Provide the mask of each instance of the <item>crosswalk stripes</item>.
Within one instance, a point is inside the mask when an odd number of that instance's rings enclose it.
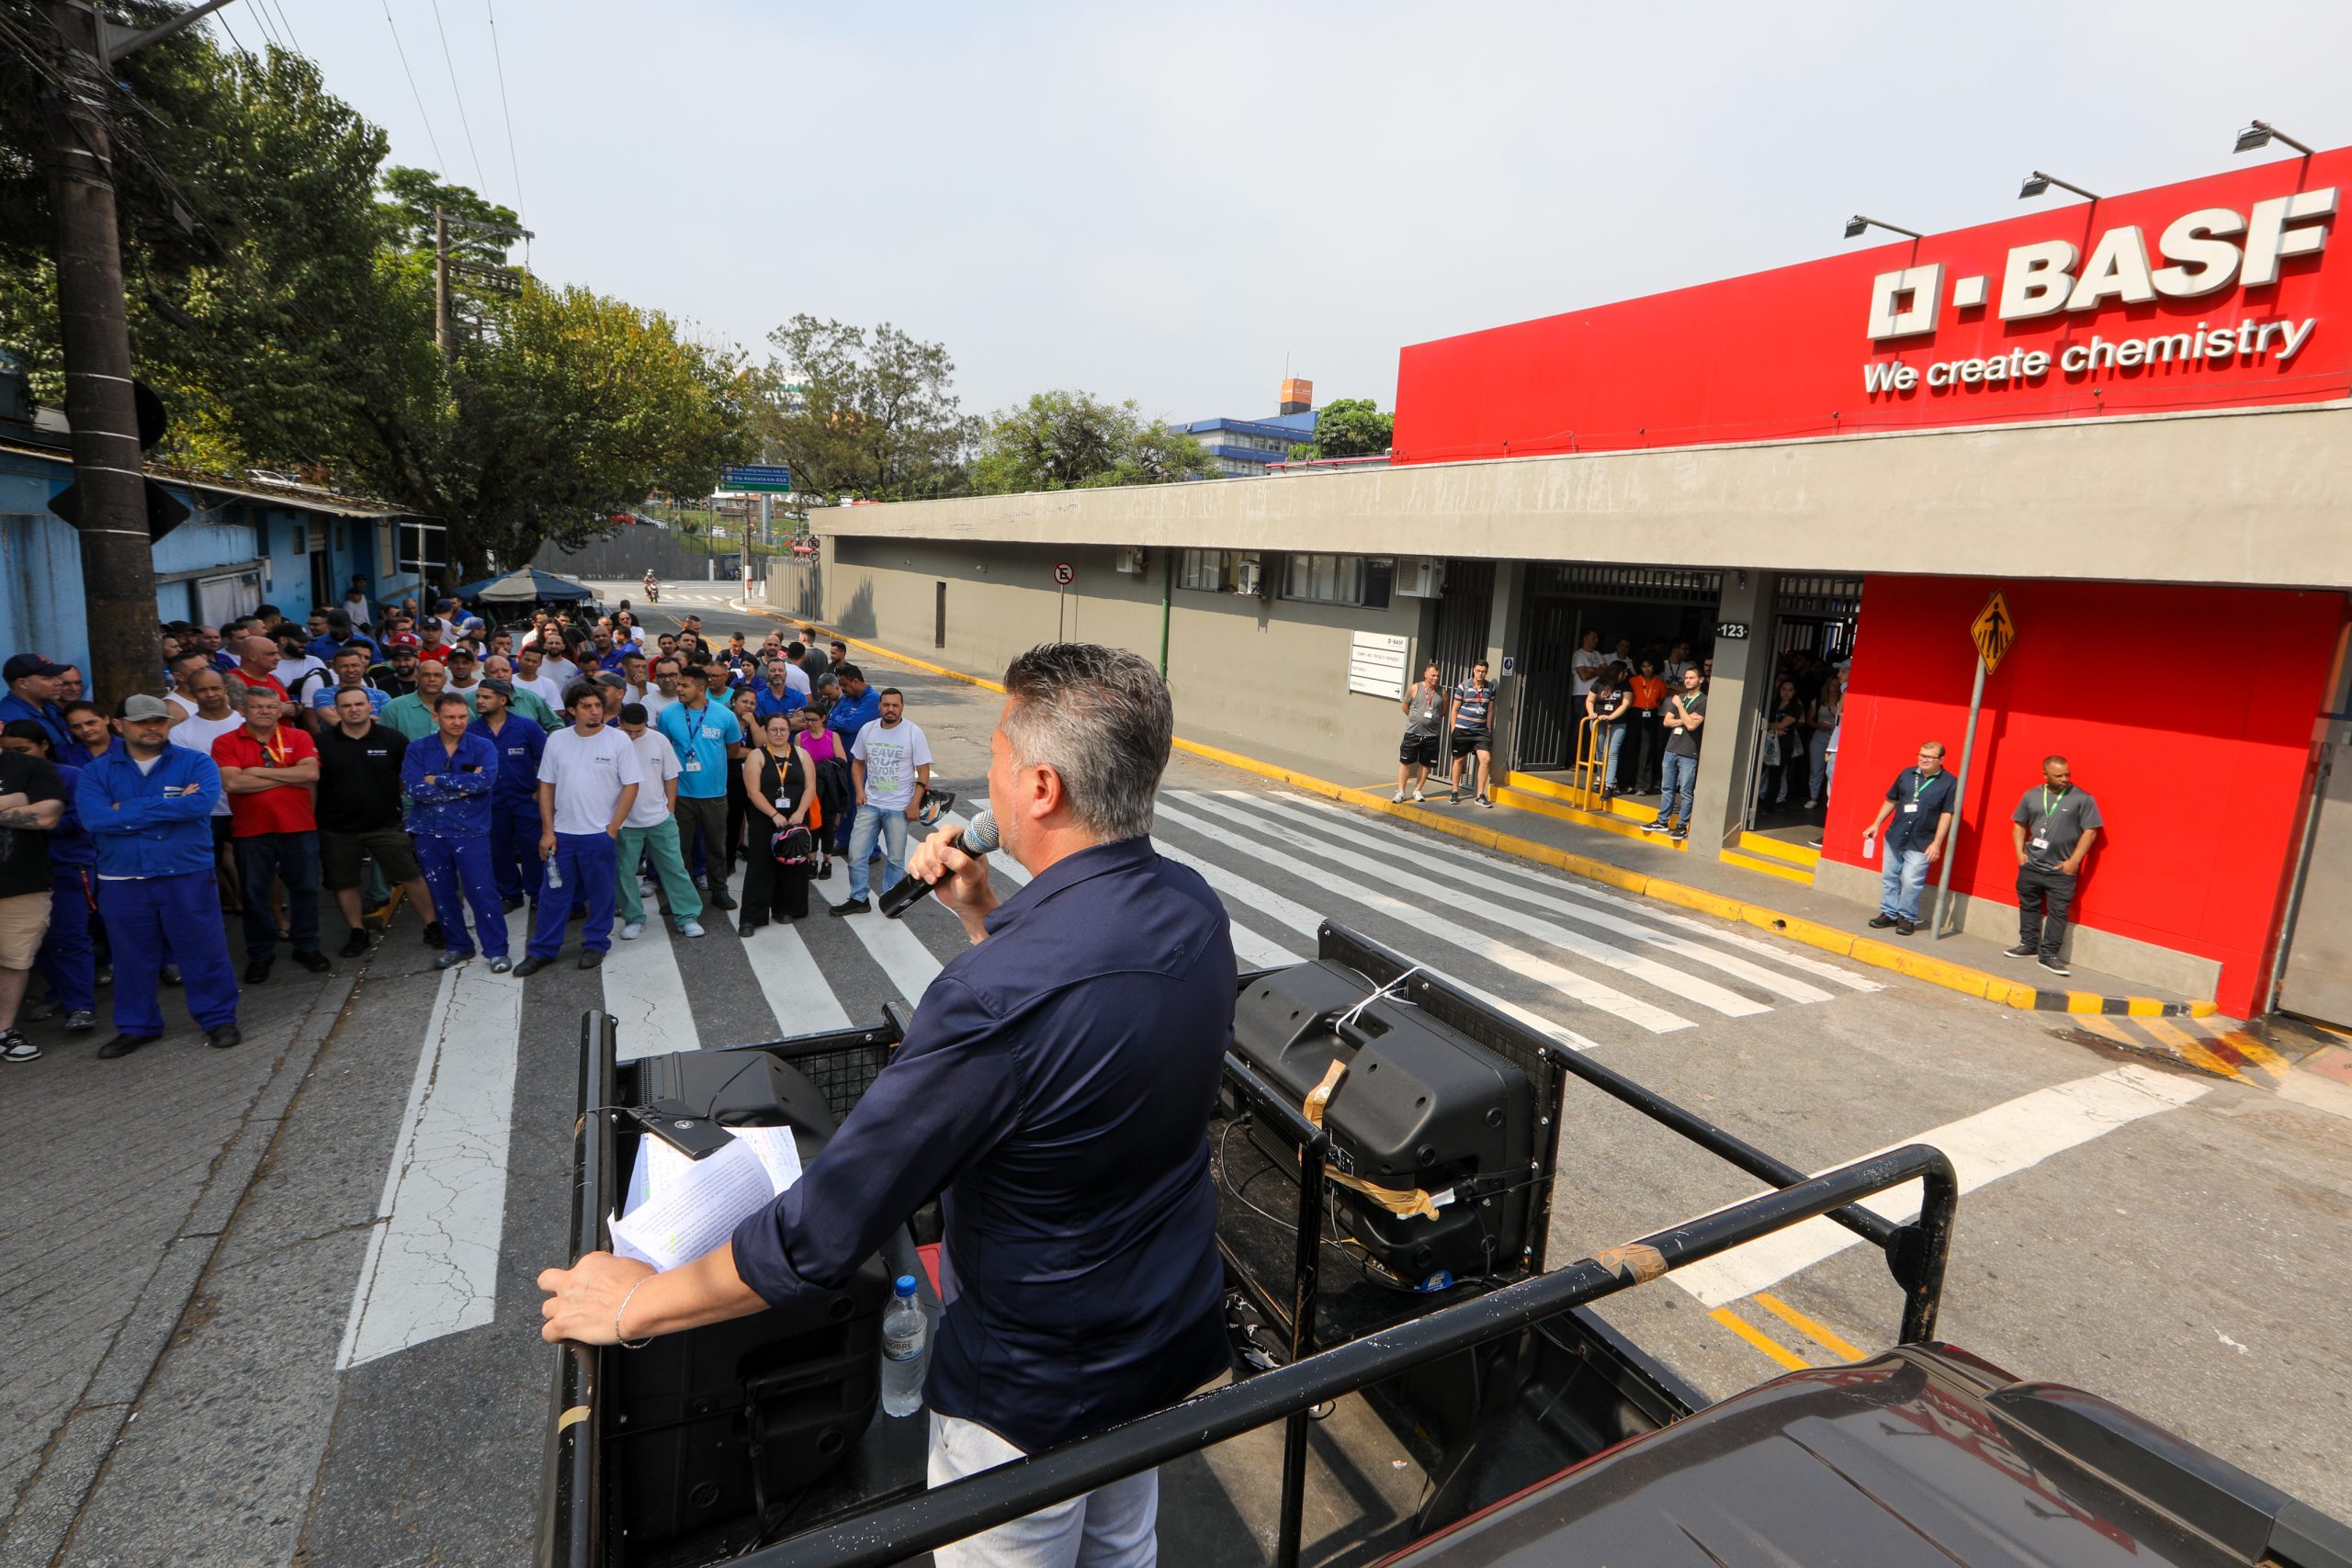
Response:
[[[613,947],[601,966],[605,1008],[616,1020],[617,1059],[622,1061],[703,1047],[667,922],[650,897],[645,899],[647,919],[641,936],[628,941],[618,940],[618,915],[615,916]],[[635,875],[635,868],[625,868],[621,874]]]
[[[796,924],[788,923],[765,930],[743,942],[742,950],[757,983],[770,1007],[777,1025],[777,1039],[803,1032],[850,1027],[852,1021],[829,985]]]
[[[1521,903],[1553,911],[1571,920],[1665,950],[1741,980],[1792,1002],[1804,1004],[1830,1000],[1831,993],[1746,959],[1724,953],[1703,942],[1503,879],[1459,859],[1446,858],[1347,825],[1340,819],[1301,811],[1273,797],[1227,791],[1218,796],[1239,809],[1247,809],[1371,849],[1393,862],[1418,866],[1455,882]],[[1558,929],[1543,919],[1511,916],[1521,930],[1559,945],[1550,933]]]
[[[888,976],[900,998],[914,1008],[943,965],[904,920],[889,920],[877,910],[838,918]],[[821,894],[823,902],[837,908],[850,899],[846,876],[836,882],[811,883],[812,889]],[[878,897],[881,888],[872,888],[870,897]]]
[[[494,1312],[525,986],[477,961],[443,973],[428,1019],[416,1071],[337,1356],[336,1370],[345,1370],[438,1337],[489,1324]],[[509,915],[510,951],[519,953],[527,938],[527,910]]]
[[[1473,917],[1510,928],[1514,935],[1530,936],[1663,990],[1681,1000],[1733,1017],[1752,1016],[1770,1010],[1769,1005],[1646,956],[1614,946],[1548,920],[1480,909]],[[1282,820],[1261,820],[1218,797],[1197,795],[1186,799],[1199,809],[1301,853],[1374,877],[1394,876],[1395,867],[1385,861],[1305,837]]]
[[[1427,909],[1376,888],[1306,863],[1275,849],[1246,846],[1252,858],[1337,896],[1417,926],[1425,940],[1462,948],[1504,969],[1542,985],[1562,996],[1657,1033],[1693,1027],[1693,1021],[1541,956],[1487,935],[1455,920],[1430,922]],[[1213,840],[1231,844],[1233,835],[1162,802],[1157,817]],[[1724,1002],[1722,1010],[1763,1010],[1758,1005],[1712,986]],[[1200,807],[1259,833],[1267,831],[1260,824],[1203,801]],[[1388,869],[1374,865],[1372,874],[1385,876]]]
[[[1449,846],[1439,846],[1442,852],[1480,869],[1555,895],[1561,895],[1598,907],[1615,908],[1645,920],[1706,938],[1709,942],[1758,954],[1783,967],[1794,969],[1858,992],[1876,992],[1885,987],[1867,976],[1821,959],[1786,944],[1778,945],[1716,922],[1676,912],[1656,903],[1588,886],[1504,860],[1476,856]],[[1359,824],[1363,819],[1347,808],[1309,795],[1284,796],[1287,806],[1321,819]],[[1377,840],[1385,850],[1391,840]]]
[[[1155,846],[1163,856],[1195,869],[1229,907],[1236,901],[1261,910],[1306,939],[1311,948],[1317,938],[1322,917],[1281,894],[1229,872],[1214,862],[1189,852],[1162,836],[1155,836]],[[1463,993],[1579,1053],[1597,1049],[1597,1043],[1587,1036],[1533,1012],[1454,975],[1447,976]],[[1296,962],[1287,957],[1277,962]]]

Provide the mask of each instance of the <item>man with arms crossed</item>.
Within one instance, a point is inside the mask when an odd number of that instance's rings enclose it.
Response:
[[[424,925],[425,944],[435,947],[444,942],[434,903],[403,823],[402,760],[409,742],[394,729],[375,721],[366,690],[354,684],[338,690],[332,710],[335,722],[322,728],[317,739],[321,779],[315,804],[322,885],[333,895],[350,931],[340,955],[349,960],[366,955],[369,942],[362,906],[363,860],[372,857],[384,877],[403,886]]]
[[[944,1314],[924,1389],[932,1417],[929,1481],[935,1486],[1172,1404],[1226,1370],[1214,1190],[1203,1151],[1234,1011],[1233,953],[1225,911],[1196,873],[1159,857],[1148,838],[1154,794],[1170,752],[1172,717],[1166,684],[1148,662],[1124,649],[1056,643],[1023,653],[1005,673],[1008,698],[990,739],[989,794],[1006,852],[1033,874],[1027,886],[1000,905],[984,859],[966,858],[946,829],[915,850],[910,872],[932,881],[975,943],[940,971],[893,1059],[795,1186],[742,1221],[727,1245],[666,1273],[598,1251],[540,1275],[545,1338],[606,1345],[744,1315],[842,1281],[935,1190],[942,1194]],[[939,1568],[1156,1562],[1157,1474],[1147,1471],[937,1551]]]

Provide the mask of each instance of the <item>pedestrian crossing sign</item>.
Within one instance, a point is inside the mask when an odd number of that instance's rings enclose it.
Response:
[[[2017,628],[2002,592],[1995,591],[1972,626],[1971,635],[1987,674],[1993,673],[2016,640]]]

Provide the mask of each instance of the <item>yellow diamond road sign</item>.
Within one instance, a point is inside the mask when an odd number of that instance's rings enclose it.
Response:
[[[1993,672],[2017,639],[2017,627],[2002,593],[1996,590],[1972,626],[1971,635],[1987,673]]]

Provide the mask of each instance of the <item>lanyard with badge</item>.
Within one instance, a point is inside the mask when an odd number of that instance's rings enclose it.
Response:
[[[1907,815],[1916,814],[1919,808],[1919,801],[1937,775],[1928,775],[1915,770],[1915,788],[1912,801],[1904,805],[1903,811]]]
[[[2049,829],[2058,806],[2063,804],[2070,793],[2070,789],[2060,789],[2054,796],[2046,784],[2042,789],[2044,807],[2041,824],[2036,835],[2030,841],[2033,849],[2039,851],[2048,851],[2051,846]]]

